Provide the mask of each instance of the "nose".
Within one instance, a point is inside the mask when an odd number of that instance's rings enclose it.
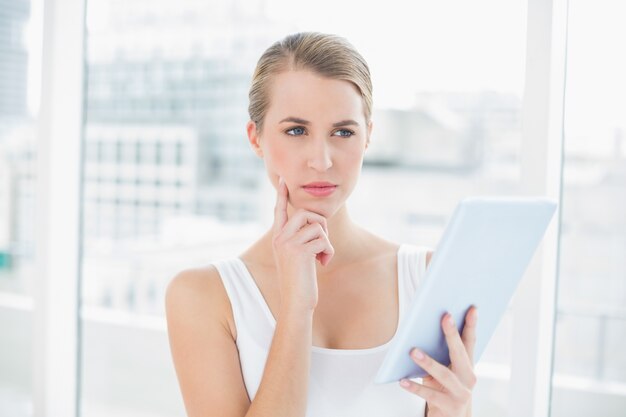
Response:
[[[308,163],[308,167],[314,169],[318,171],[324,171],[328,169],[332,166],[331,151],[330,147],[325,139],[321,138],[322,139],[310,141],[312,142],[311,149],[308,150],[309,158]]]

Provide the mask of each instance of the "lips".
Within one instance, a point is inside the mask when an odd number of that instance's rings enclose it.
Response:
[[[337,187],[338,185],[327,182],[312,182],[302,186],[303,190],[311,195],[318,197],[324,197],[332,195]]]
[[[305,188],[325,188],[336,187],[336,184],[328,183],[330,182],[313,182],[302,186]]]

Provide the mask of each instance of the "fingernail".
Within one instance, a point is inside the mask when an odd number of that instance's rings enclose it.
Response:
[[[477,321],[478,317],[478,310],[479,309],[475,308],[474,313],[473,322],[475,323]]]
[[[283,176],[279,176],[279,185],[283,183],[284,181],[282,177]]]
[[[404,379],[404,378],[400,380],[400,385],[404,387],[408,387],[410,386],[410,382],[406,379]]]
[[[455,324],[453,317],[448,313],[447,321],[448,327],[452,328]]]
[[[416,359],[418,360],[422,360],[424,358],[424,354],[419,350],[420,349],[414,348],[412,352],[412,356]]]

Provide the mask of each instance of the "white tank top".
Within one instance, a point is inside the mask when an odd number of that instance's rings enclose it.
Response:
[[[401,388],[398,383],[374,384],[373,380],[391,341],[385,344],[365,349],[331,349],[312,346],[306,417],[424,417],[425,401],[420,397]],[[276,322],[262,294],[242,260],[237,257],[233,257],[212,262],[219,272],[231,304],[237,333],[237,344],[243,377],[250,400],[253,400],[260,384],[275,328]],[[428,247],[400,244],[397,256],[399,304],[399,319],[401,323],[412,298],[425,272]],[[421,383],[421,378],[412,379]]]

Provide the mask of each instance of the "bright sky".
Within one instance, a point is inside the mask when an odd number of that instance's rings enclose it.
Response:
[[[375,2],[326,0],[306,1],[284,0],[250,0],[241,2],[246,10],[253,9],[264,1],[270,19],[291,24],[299,30],[314,30],[342,35],[355,45],[369,63],[374,83],[376,105],[383,107],[411,107],[416,91],[469,91],[492,90],[522,95],[525,69],[526,0],[422,0],[418,1],[388,0]],[[626,118],[626,53],[622,43],[626,36],[626,2],[615,0],[598,0],[590,1],[570,0],[570,25],[567,111],[571,121],[593,128],[599,124],[624,125]],[[42,0],[32,0],[31,19],[25,34],[27,44],[32,52],[29,57],[29,109],[36,110],[39,92],[42,13]],[[106,0],[89,0],[89,14],[90,24],[97,25],[99,16],[106,16]]]
[[[590,1],[570,0],[570,19],[566,95],[566,126],[579,130],[581,134],[597,134],[599,128],[619,126],[626,131],[626,49],[624,45],[626,38],[626,2],[619,0],[596,0]]]
[[[295,2],[291,0],[268,0],[268,13],[273,18],[292,22],[302,29],[336,33],[346,37],[364,56],[370,65],[375,89],[375,101],[380,105],[403,106],[412,104],[415,91],[476,91],[488,89],[518,93],[522,92],[524,72],[526,21],[526,2],[519,0],[477,0],[467,1],[455,0],[419,1],[389,0],[373,2],[342,2],[334,0],[318,0],[314,2]]]

